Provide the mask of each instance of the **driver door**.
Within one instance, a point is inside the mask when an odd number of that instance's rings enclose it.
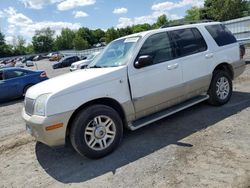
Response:
[[[141,56],[146,55],[150,55],[153,59],[153,64],[142,68],[137,69],[134,67],[129,68],[129,79],[131,88],[131,92],[132,98],[136,113],[136,119],[161,110],[178,102],[179,97],[183,94],[184,89],[183,85],[181,64],[179,64],[179,61],[174,59],[174,53],[173,55],[172,45],[168,35],[166,32],[162,32],[149,36],[142,46],[137,57],[137,59]]]

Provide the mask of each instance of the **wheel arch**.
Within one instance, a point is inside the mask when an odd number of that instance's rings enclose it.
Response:
[[[214,68],[213,74],[213,76],[215,72],[219,70],[228,72],[230,76],[230,77],[233,81],[234,77],[234,73],[232,65],[228,64],[230,63],[224,62],[219,64]]]
[[[34,85],[36,84],[33,83],[29,83],[24,85],[22,93],[23,92],[24,94],[25,90],[26,89],[33,86]]]
[[[105,97],[106,98],[100,98],[89,101],[83,104],[74,111],[69,120],[68,125],[66,131],[66,138],[67,138],[71,129],[72,123],[77,114],[82,110],[92,105],[99,104],[105,105],[110,107],[117,111],[121,118],[123,123],[123,127],[126,127],[126,123],[127,124],[125,112],[123,108],[119,102],[114,99]]]

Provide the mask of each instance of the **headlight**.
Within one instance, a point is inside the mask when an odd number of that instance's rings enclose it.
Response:
[[[45,116],[46,104],[48,98],[50,94],[44,94],[42,95],[41,95],[36,99],[34,107],[34,115]]]
[[[80,63],[78,66],[77,64],[77,69],[80,69],[81,67]]]

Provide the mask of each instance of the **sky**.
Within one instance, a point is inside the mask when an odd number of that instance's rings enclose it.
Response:
[[[0,0],[0,31],[4,33],[6,41],[11,44],[16,36],[20,35],[24,37],[29,43],[35,31],[44,28],[49,27],[55,31],[56,35],[60,34],[61,29],[66,27],[75,30],[81,27],[87,27],[91,29],[95,29],[99,28],[105,30],[111,27],[120,28],[135,24],[149,23],[150,24],[154,23],[160,15],[165,14],[170,20],[183,18],[187,10],[194,6],[203,6],[205,0],[135,0]]]

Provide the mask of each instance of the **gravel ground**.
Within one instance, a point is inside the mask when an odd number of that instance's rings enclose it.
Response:
[[[234,92],[231,101],[222,107],[213,107],[204,103],[200,104],[134,132],[126,131],[122,145],[114,153],[100,160],[91,160],[80,156],[69,146],[63,148],[53,149],[34,141],[34,139],[24,132],[25,125],[21,118],[20,112],[22,107],[22,100],[13,101],[0,107],[0,157],[0,187],[63,187],[67,186],[78,187],[198,187],[250,187],[250,65],[248,65],[245,73],[234,82]],[[69,71],[70,69],[52,70],[48,62],[42,61],[37,63],[39,69],[44,69],[52,77]]]

